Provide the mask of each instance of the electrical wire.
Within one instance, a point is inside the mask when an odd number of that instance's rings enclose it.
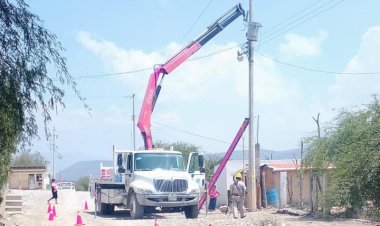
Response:
[[[202,11],[200,14],[193,23],[188,30],[181,39],[180,43],[182,43],[187,35],[189,34],[199,20],[203,15],[205,12],[209,7],[213,1],[214,0],[210,0],[206,6]]]
[[[266,33],[267,33],[284,24],[291,19],[292,19],[297,16],[309,9],[313,7],[315,5],[324,0],[319,0],[315,2],[303,9],[299,11],[291,16],[287,18],[283,21],[277,24],[271,28],[267,30],[266,29]]]
[[[228,144],[230,143],[222,140],[221,140],[213,138],[207,136],[201,135],[195,133],[180,129],[170,126],[162,124],[163,123],[154,122],[155,125],[156,123],[156,125],[164,127],[177,131],[194,136],[213,141],[223,143]]]
[[[331,9],[340,4],[346,0],[340,0],[340,1],[333,5],[315,14],[310,16],[298,23],[281,32],[278,32],[284,29],[286,27],[284,27],[280,29],[275,33],[274,33],[271,35],[268,36],[271,38],[265,38],[264,36],[263,40],[261,40],[260,44],[261,46],[267,43],[285,33],[307,22],[313,18]],[[293,23],[299,21],[297,20],[288,25],[295,24]]]
[[[291,67],[307,71],[322,73],[327,74],[349,75],[375,75],[380,74],[380,72],[339,72],[329,71],[318,69],[311,68],[300,66],[293,64],[292,64],[279,60],[268,55],[267,55],[255,50],[255,54],[256,53],[261,56],[272,60],[277,63],[285,65]]]

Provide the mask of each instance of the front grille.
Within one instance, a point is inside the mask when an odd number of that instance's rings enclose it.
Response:
[[[154,182],[155,189],[160,192],[184,192],[186,191],[188,186],[187,181],[188,180],[180,179],[171,180],[159,179],[155,179]]]

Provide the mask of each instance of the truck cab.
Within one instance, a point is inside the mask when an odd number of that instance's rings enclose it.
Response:
[[[114,180],[109,182],[101,182],[95,183],[93,195],[96,199],[96,208],[102,214],[112,214],[115,206],[126,208],[130,210],[130,214],[133,219],[140,219],[145,213],[153,211],[157,206],[168,210],[172,209],[183,210],[187,218],[197,218],[198,214],[198,203],[200,195],[200,187],[204,181],[204,173],[203,156],[196,153],[190,153],[187,167],[185,167],[182,153],[177,151],[171,151],[158,149],[146,150],[114,150]],[[196,160],[196,164],[192,162]]]

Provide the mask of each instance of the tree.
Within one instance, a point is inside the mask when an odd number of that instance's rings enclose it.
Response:
[[[209,181],[214,174],[214,167],[220,163],[223,158],[221,157],[217,154],[206,154],[205,157],[206,164],[205,169],[206,177]]]
[[[188,158],[190,153],[193,152],[197,152],[199,151],[199,147],[195,146],[195,145],[183,142],[167,143],[161,141],[157,141],[155,144],[155,147],[164,149],[169,150],[172,148],[173,148],[173,150],[181,152],[183,154],[183,158],[185,166],[187,165]]]
[[[364,106],[362,110],[352,111],[342,110],[340,113],[325,130],[324,134],[319,140],[312,136],[308,141],[308,151],[307,160],[310,166],[318,170],[322,170],[328,173],[329,177],[329,181],[326,194],[326,205],[331,206],[339,205],[337,206],[348,205],[357,208],[362,208],[367,200],[371,200],[378,204],[380,201],[380,142],[380,101],[379,96],[374,95],[371,103]],[[329,166],[333,166],[334,170],[327,170]]]
[[[76,190],[79,191],[88,191],[89,182],[89,178],[87,177],[82,177],[80,178],[79,178],[75,184]]]
[[[32,153],[30,151],[26,150],[23,150],[13,156],[11,164],[13,166],[46,166],[47,162],[40,152],[36,152]]]
[[[37,112],[42,113],[46,138],[49,138],[50,134],[47,124],[51,121],[50,112],[58,106],[64,107],[63,96],[64,98],[64,91],[62,87],[66,85],[71,87],[80,99],[84,101],[77,90],[75,82],[68,72],[66,64],[66,60],[61,54],[64,50],[61,44],[55,35],[43,27],[43,21],[36,15],[30,12],[29,6],[22,0],[16,0],[12,1],[4,0],[0,0],[0,143],[1,158],[0,163],[2,168],[8,168],[11,156],[16,150],[18,146],[22,149],[26,149],[30,145],[33,138],[38,137],[37,133],[38,129],[35,116]],[[54,77],[50,77],[52,74],[51,68],[55,69]]]

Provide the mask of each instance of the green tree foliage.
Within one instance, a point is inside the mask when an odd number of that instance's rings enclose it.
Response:
[[[35,152],[33,153],[27,150],[23,150],[13,156],[11,165],[14,166],[44,166],[48,163],[44,160],[46,159],[42,156],[40,152]]]
[[[329,175],[328,186],[325,197],[325,202],[328,206],[349,205],[355,208],[362,208],[367,200],[373,200],[377,205],[380,201],[380,101],[379,96],[374,95],[372,102],[364,107],[363,109],[352,112],[343,110],[325,129],[324,135],[319,139],[311,136],[308,140],[308,148],[307,163],[317,171],[322,172],[328,172]],[[326,170],[328,166],[334,166],[334,170]]]
[[[214,174],[214,167],[220,163],[222,159],[222,157],[221,157],[216,154],[206,154],[205,157],[206,164],[205,168],[206,178],[208,180],[212,179],[211,178]]]
[[[87,177],[82,177],[80,178],[79,178],[75,184],[75,187],[77,191],[88,191],[89,182],[89,178]]]
[[[157,141],[155,145],[156,148],[162,148],[166,150],[170,150],[172,146],[174,151],[180,151],[183,155],[185,166],[187,165],[188,157],[191,152],[197,152],[199,151],[199,147],[195,146],[195,145],[183,142],[168,143],[160,141]]]
[[[16,152],[17,147],[24,149],[30,145],[32,139],[36,137],[38,129],[35,116],[36,112],[41,113],[45,126],[45,133],[48,139],[50,135],[47,124],[51,120],[50,113],[57,105],[64,106],[63,99],[64,95],[63,86],[70,86],[82,101],[73,78],[69,75],[66,64],[66,59],[60,55],[63,50],[62,45],[58,42],[55,35],[43,27],[43,23],[38,16],[30,12],[29,6],[22,0],[0,0],[0,157],[0,187],[6,176],[11,159],[12,154]],[[48,69],[55,68],[55,73],[52,74]]]

